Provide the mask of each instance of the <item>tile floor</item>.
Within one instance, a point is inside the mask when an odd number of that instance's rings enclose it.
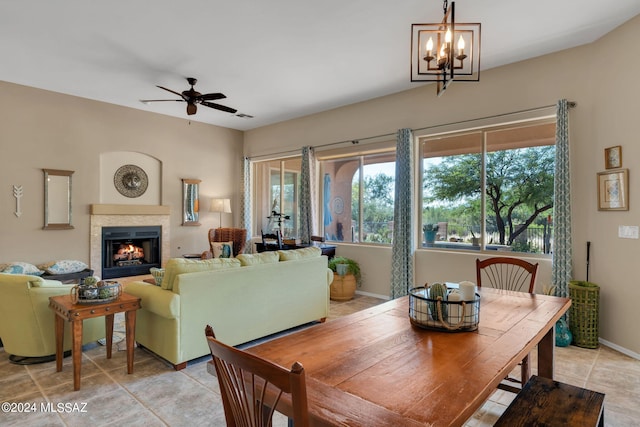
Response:
[[[21,366],[9,363],[7,354],[0,348],[0,402],[26,404],[36,411],[15,413],[0,412],[0,425],[5,426],[190,426],[224,426],[224,416],[216,378],[206,372],[207,356],[189,365],[186,369],[176,372],[166,363],[144,350],[136,347],[134,374],[126,375],[126,355],[123,344],[115,345],[112,360],[105,359],[105,347],[97,345],[83,351],[82,389],[73,392],[71,358],[65,358],[63,372],[55,373],[55,361],[39,365]],[[571,346],[557,349],[556,375],[558,380],[605,393],[605,426],[634,426],[640,424],[640,362],[603,346],[594,350]],[[466,426],[491,426],[513,398],[513,394],[498,390],[468,422]],[[384,301],[359,295],[354,300],[346,302],[331,302],[330,320]],[[285,417],[278,417],[274,425],[286,426]],[[48,404],[50,409],[44,412],[41,404]],[[536,363],[534,357],[532,363],[534,374]]]

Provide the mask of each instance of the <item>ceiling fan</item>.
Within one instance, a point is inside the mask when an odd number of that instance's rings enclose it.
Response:
[[[220,104],[209,102],[209,101],[227,98],[223,93],[217,93],[201,94],[194,89],[194,85],[197,83],[197,79],[192,77],[185,78],[191,86],[191,88],[180,93],[162,86],[156,86],[159,88],[167,91],[179,96],[182,99],[169,99],[147,100],[140,100],[144,103],[169,101],[180,102],[187,102],[187,108],[186,110],[188,115],[194,115],[197,110],[197,104],[199,104],[219,110],[231,113],[236,113],[237,110]]]

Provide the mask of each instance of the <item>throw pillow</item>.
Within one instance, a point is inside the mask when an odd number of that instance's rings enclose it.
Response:
[[[9,262],[2,271],[3,273],[14,274],[34,275],[39,276],[45,273],[34,265],[24,262]]]
[[[81,261],[73,260],[61,260],[57,261],[52,261],[48,263],[37,266],[40,269],[51,275],[62,274],[67,274],[74,273],[82,271],[88,267],[87,264]]]
[[[164,277],[165,269],[161,268],[157,268],[153,267],[154,268],[150,268],[150,272],[152,275],[154,279],[156,287],[157,286],[161,286]]]
[[[238,268],[241,266],[240,261],[234,258],[224,258],[200,260],[181,258],[173,258],[168,260],[165,266],[165,273],[161,285],[161,289],[172,290],[176,276],[183,273],[206,271],[230,268]]]
[[[213,250],[213,258],[233,258],[233,242],[231,241],[229,242],[211,242],[211,246]]]
[[[278,252],[280,261],[286,261],[299,259],[306,258],[316,257],[321,256],[322,252],[321,248],[311,246],[311,247],[289,250],[279,250]]]
[[[252,254],[239,254],[237,258],[240,262],[242,266],[247,266],[261,264],[278,263],[279,259],[277,252],[273,251],[267,251],[262,253]]]

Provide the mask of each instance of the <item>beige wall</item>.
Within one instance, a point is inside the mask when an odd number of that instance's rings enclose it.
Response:
[[[57,259],[77,259],[89,263],[89,205],[100,203],[157,203],[159,190],[161,203],[170,206],[170,251],[173,256],[202,251],[208,248],[207,230],[218,225],[218,214],[205,212],[212,197],[231,197],[235,219],[239,217],[240,178],[242,169],[242,132],[64,95],[0,81],[0,140],[2,163],[0,170],[0,262],[17,261],[39,263]],[[114,166],[111,161],[101,162],[101,158],[112,159],[114,154],[135,163],[146,157],[157,159],[161,166],[160,173],[150,170],[152,198],[126,199],[115,191],[105,195],[100,183],[102,169]],[[73,170],[73,230],[43,230],[43,168]],[[182,178],[201,179],[200,192],[202,211],[200,227],[182,227]],[[11,185],[22,185],[25,193],[21,201],[23,214],[19,217],[14,216],[16,202]],[[229,215],[223,215],[223,223],[229,227],[234,219]],[[114,180],[109,170],[105,180]]]
[[[633,326],[640,293],[634,260],[640,250],[640,241],[617,238],[618,225],[640,225],[640,171],[635,160],[640,158],[636,124],[640,94],[637,72],[640,68],[640,56],[628,54],[637,50],[635,41],[640,39],[640,17],[639,15],[601,39],[589,45],[483,72],[480,83],[453,83],[442,97],[438,98],[431,84],[404,92],[249,131],[245,135],[245,155],[254,156],[298,148],[304,145],[317,145],[390,133],[405,127],[415,129],[551,105],[564,98],[577,102],[578,106],[570,111],[572,181],[574,278],[586,278],[586,241],[592,241],[590,280],[601,285],[601,338],[638,356],[640,352],[640,338]],[[603,148],[622,144],[623,166],[630,169],[630,210],[626,212],[598,212],[596,205],[596,173],[604,169]],[[418,250],[416,257],[416,283],[449,280],[475,279],[474,261],[478,254],[465,254]],[[336,253],[352,257],[361,263],[364,276],[363,292],[385,295],[389,293],[390,266],[390,248],[341,245]],[[542,259],[537,289],[551,282],[551,260]]]
[[[89,205],[101,202],[100,159],[106,152],[127,151],[142,153],[161,161],[161,204],[171,206],[171,256],[205,249],[207,228],[218,226],[218,215],[202,212],[200,227],[181,227],[181,178],[201,178],[201,205],[205,210],[211,197],[232,197],[233,223],[238,224],[242,153],[255,156],[303,147],[391,133],[404,126],[415,129],[555,104],[562,97],[579,103],[571,112],[571,145],[574,265],[575,278],[585,279],[585,242],[592,241],[590,279],[601,285],[601,338],[635,354],[640,353],[640,337],[633,328],[639,294],[634,263],[640,241],[620,239],[617,234],[618,225],[639,225],[640,174],[635,161],[640,155],[636,125],[640,87],[636,75],[640,65],[635,40],[640,39],[640,16],[590,45],[483,72],[480,83],[455,83],[438,99],[433,85],[425,85],[405,92],[249,131],[242,132],[0,82],[0,141],[2,164],[0,171],[0,261],[27,261],[35,263],[71,257],[89,262]],[[603,148],[622,144],[624,167],[630,168],[630,210],[626,212],[599,212],[596,208],[596,172],[603,170]],[[42,168],[73,170],[73,230],[43,231],[43,179]],[[416,284],[441,280],[474,279],[473,262],[477,255],[419,250],[416,255]],[[389,295],[390,251],[388,247],[341,245],[337,252],[361,261],[364,277],[363,292]],[[12,185],[23,185],[22,216],[16,217]],[[550,261],[541,259],[539,287],[550,281]],[[232,218],[223,216],[223,224],[231,225]]]

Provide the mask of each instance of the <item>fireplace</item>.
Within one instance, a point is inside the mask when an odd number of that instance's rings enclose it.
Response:
[[[106,279],[148,274],[151,267],[160,267],[161,261],[161,247],[162,226],[118,226],[116,227],[102,227],[102,278]]]

